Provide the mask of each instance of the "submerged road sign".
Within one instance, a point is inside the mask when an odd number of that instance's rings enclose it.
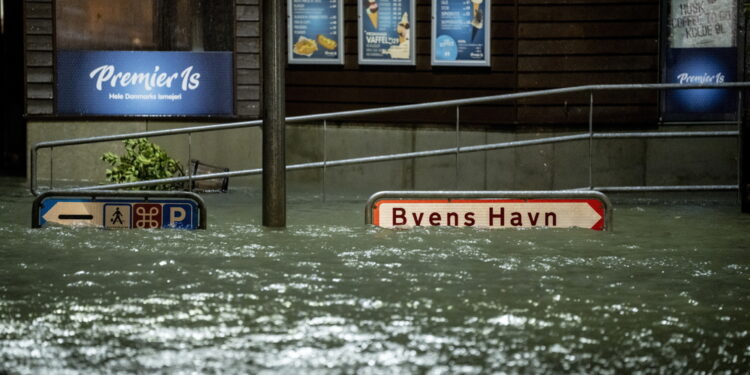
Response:
[[[598,230],[611,230],[611,204],[604,194],[594,191],[443,191],[436,192],[422,191],[391,191],[377,193],[369,199],[366,209],[366,223],[388,228],[408,228],[422,226],[444,226],[490,228],[520,228],[539,227],[562,228],[582,228]]]
[[[32,207],[32,227],[39,228],[47,225],[86,226],[113,229],[146,229],[159,228],[206,229],[206,211],[204,202],[199,195],[187,192],[115,191],[90,191],[82,192],[60,191],[50,191],[37,197]]]

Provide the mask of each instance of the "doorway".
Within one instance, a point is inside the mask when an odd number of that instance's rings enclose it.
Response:
[[[26,121],[24,115],[25,104],[23,42],[23,1],[0,1],[0,25],[1,33],[0,46],[3,57],[0,61],[0,73],[2,77],[2,88],[8,99],[0,100],[1,117],[0,130],[1,137],[0,148],[1,161],[0,166],[0,175],[25,176],[26,154]]]

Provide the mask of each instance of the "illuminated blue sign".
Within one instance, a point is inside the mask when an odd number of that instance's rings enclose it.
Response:
[[[662,40],[662,82],[686,85],[718,84],[736,81],[738,73],[737,30],[737,3],[733,0],[670,0],[662,2],[662,31],[665,36]],[[717,89],[692,89],[690,90],[670,90],[662,93],[661,116],[662,121],[708,121],[735,120],[738,105],[737,90]]]
[[[666,82],[684,84],[715,84],[736,81],[737,63],[737,48],[695,48],[675,49],[668,49],[667,57]],[[693,89],[691,90],[676,90],[668,91],[665,96],[665,114],[719,114],[734,113],[737,109],[737,98],[736,91],[723,89]]]
[[[57,113],[72,115],[169,115],[186,116],[233,115],[233,77],[231,52],[178,52],[144,51],[80,51],[64,50],[57,53]]]

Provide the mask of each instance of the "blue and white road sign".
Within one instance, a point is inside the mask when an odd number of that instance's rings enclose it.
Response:
[[[205,208],[202,200],[198,195],[191,193],[164,194],[156,192],[124,192],[120,193],[110,192],[95,194],[95,192],[78,193],[62,192],[48,192],[37,198],[34,203],[32,227],[43,227],[48,225],[83,226],[111,229],[154,229],[158,228],[205,229]]]

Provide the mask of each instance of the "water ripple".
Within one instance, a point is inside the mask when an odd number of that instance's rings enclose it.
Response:
[[[292,222],[287,230],[269,230],[246,218],[247,211],[222,200],[237,199],[246,204],[247,194],[224,197],[213,196],[209,231],[105,231],[88,228],[50,228],[32,231],[16,214],[0,216],[0,373],[411,373],[446,374],[509,373],[744,373],[750,366],[750,295],[746,292],[750,274],[748,219],[735,213],[735,206],[663,206],[649,201],[617,207],[617,230],[613,233],[552,230],[500,231],[440,228],[393,231],[361,225],[361,201],[319,202],[295,201],[305,217],[321,217],[320,223]],[[0,203],[11,212],[28,212],[29,197],[10,197]]]

